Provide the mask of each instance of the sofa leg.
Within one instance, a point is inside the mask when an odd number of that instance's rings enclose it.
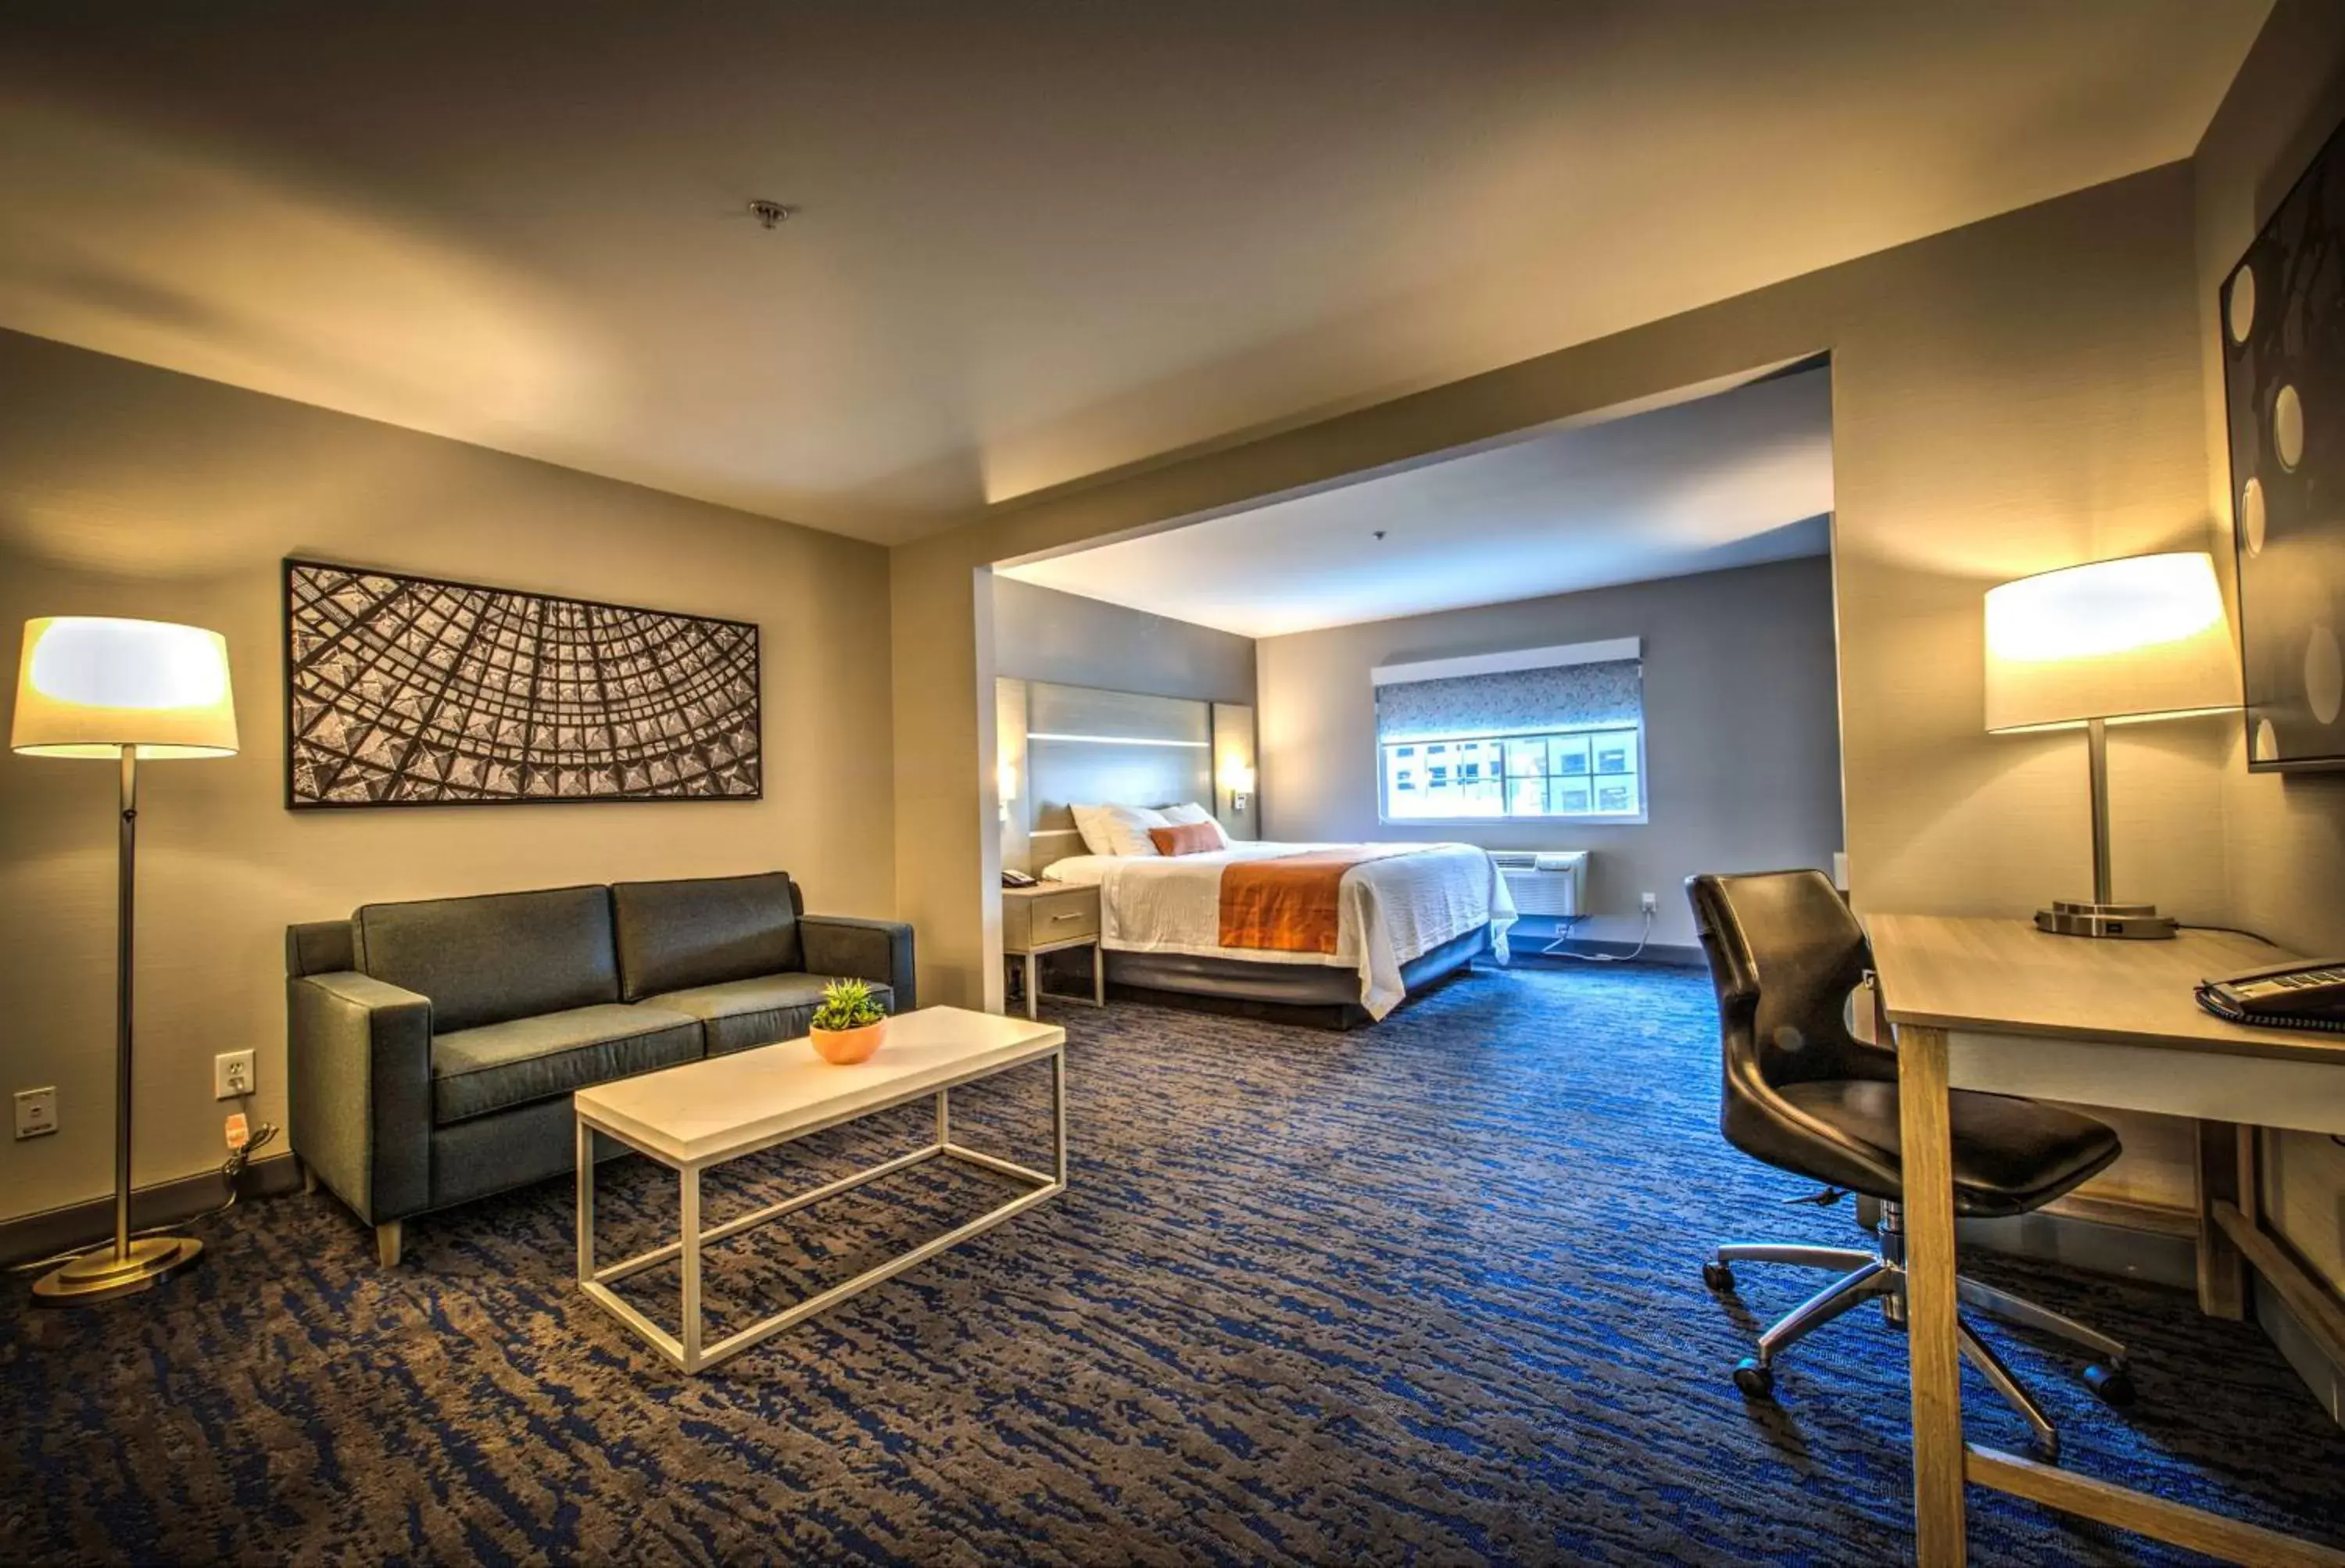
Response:
[[[307,1160],[295,1156],[301,1178],[302,1192],[306,1195],[316,1195],[321,1185],[315,1169]]]
[[[379,1259],[383,1268],[395,1268],[401,1262],[402,1222],[394,1221],[377,1225],[375,1228]]]

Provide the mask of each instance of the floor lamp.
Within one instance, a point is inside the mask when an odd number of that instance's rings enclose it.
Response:
[[[2148,903],[2117,903],[2112,894],[2106,726],[2229,710],[2239,706],[2239,672],[2210,555],[2185,552],[2112,559],[2046,573],[2003,585],[1986,593],[1985,605],[1986,728],[1995,734],[2083,727],[2086,733],[2091,818],[2093,891],[2090,900],[2057,900],[2035,916],[2038,928],[2059,934],[2117,938],[2172,938],[2177,922]]]
[[[116,760],[119,777],[115,1223],[112,1246],[86,1252],[36,1280],[35,1300],[56,1305],[95,1302],[142,1290],[194,1262],[202,1248],[191,1237],[132,1237],[133,965],[137,777],[141,759],[225,757],[236,754],[238,739],[225,639],[218,634],[188,626],[100,617],[44,617],[26,622],[11,736],[11,748],[23,755]]]

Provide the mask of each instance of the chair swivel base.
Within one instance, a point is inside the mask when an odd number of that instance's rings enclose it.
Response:
[[[1741,1360],[1733,1370],[1734,1382],[1748,1398],[1771,1397],[1774,1360],[1790,1346],[1867,1300],[1880,1299],[1885,1319],[1893,1329],[1904,1326],[1905,1273],[1901,1217],[1896,1205],[1883,1203],[1879,1251],[1779,1244],[1727,1244],[1702,1268],[1703,1283],[1715,1291],[1734,1290],[1733,1263],[1768,1262],[1847,1271],[1762,1333],[1756,1355]],[[2084,1372],[2086,1385],[2106,1404],[2123,1408],[2135,1399],[2126,1349],[2119,1341],[2035,1303],[1963,1276],[1956,1280],[1959,1301],[1985,1315],[2055,1335],[2086,1349],[2099,1359]],[[2057,1430],[1994,1349],[1959,1318],[1957,1327],[1961,1352],[2028,1424],[2036,1453],[2047,1462],[2056,1461],[2059,1451]]]
[[[201,1253],[201,1243],[189,1237],[157,1237],[132,1240],[120,1256],[110,1244],[72,1259],[37,1278],[31,1288],[36,1305],[64,1306],[94,1304],[142,1291],[192,1265]]]

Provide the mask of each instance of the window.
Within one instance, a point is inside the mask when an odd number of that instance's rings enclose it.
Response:
[[[1383,667],[1376,671],[1381,815],[1386,821],[1457,821],[1573,818],[1642,821],[1646,809],[1640,645],[1633,638]]]

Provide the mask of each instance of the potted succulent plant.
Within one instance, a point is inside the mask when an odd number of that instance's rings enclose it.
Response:
[[[810,1018],[809,1039],[816,1051],[827,1061],[835,1064],[853,1064],[868,1059],[880,1045],[888,1014],[865,981],[848,979],[831,982],[825,986],[820,1003]]]

